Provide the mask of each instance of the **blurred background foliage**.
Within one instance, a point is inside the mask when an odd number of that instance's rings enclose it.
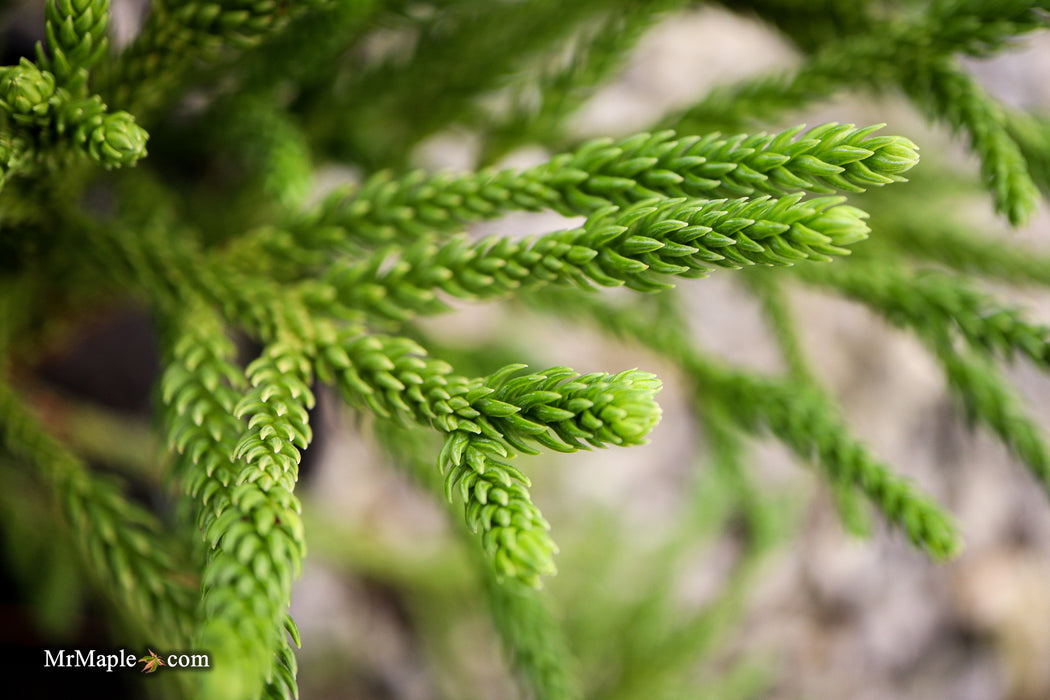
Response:
[[[147,130],[149,155],[132,168],[102,172],[106,155],[91,151],[89,163],[51,152],[72,129],[30,145],[45,157],[19,160],[6,142],[0,262],[16,386],[42,424],[97,474],[165,524],[180,522],[163,428],[153,416],[164,341],[154,329],[157,311],[79,259],[46,207],[73,198],[88,212],[186,235],[236,269],[296,283],[344,242],[326,238],[340,224],[356,232],[354,255],[443,228],[519,237],[579,226],[579,211],[488,212],[461,223],[453,206],[425,211],[428,181],[407,171],[470,173],[481,167],[532,168],[593,138],[672,128],[680,135],[776,132],[804,123],[881,123],[919,145],[922,158],[904,183],[849,196],[870,215],[871,234],[846,260],[716,274],[655,296],[542,290],[493,305],[451,300],[449,314],[402,321],[376,312],[370,328],[412,337],[467,377],[483,377],[515,362],[598,372],[638,367],[661,376],[663,420],[643,447],[531,458],[526,471],[561,550],[541,594],[501,583],[457,517],[445,517],[436,436],[393,426],[320,385],[298,487],[309,553],[290,608],[300,630],[299,681],[303,698],[883,698],[1036,699],[1050,695],[1050,509],[1046,508],[1049,336],[1033,319],[1048,317],[1050,144],[1050,50],[1046,3],[912,0],[726,3],[520,0],[512,2],[338,0],[318,3],[203,2],[113,3],[109,48],[91,77],[91,92]],[[57,519],[50,492],[21,468],[17,448],[0,452],[0,550],[3,554],[2,657],[31,675],[40,698],[99,685],[115,697],[186,692],[157,678],[43,673],[40,648],[123,648],[139,638],[84,581],[73,533]],[[967,549],[950,564],[935,565],[871,511],[842,465],[868,462],[864,446],[948,507]],[[46,37],[43,3],[5,3],[3,51],[10,67]],[[43,260],[49,280],[20,297],[20,273]],[[235,338],[242,365],[261,353],[251,333]],[[364,213],[338,203],[356,198],[379,204]]]

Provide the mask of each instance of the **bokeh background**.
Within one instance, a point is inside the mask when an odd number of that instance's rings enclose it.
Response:
[[[755,445],[749,464],[769,493],[790,494],[782,505],[789,534],[761,566],[736,625],[728,625],[700,664],[694,697],[733,697],[736,690],[713,682],[711,668],[725,670],[747,659],[758,666],[755,697],[790,698],[1029,700],[1050,697],[1050,504],[1036,483],[997,440],[968,428],[938,366],[916,339],[887,325],[860,305],[796,287],[791,296],[807,353],[825,386],[840,400],[853,430],[881,457],[935,495],[957,515],[967,551],[951,564],[935,565],[879,523],[866,541],[846,533],[819,479],[774,441]],[[705,470],[705,443],[693,424],[675,370],[652,355],[567,324],[491,305],[460,304],[456,313],[435,319],[428,328],[465,343],[497,343],[510,335],[533,367],[565,364],[585,372],[639,367],[661,375],[663,419],[647,447],[529,459],[535,494],[563,547],[558,576],[546,584],[568,618],[582,599],[632,599],[647,579],[637,575],[688,507]],[[758,23],[718,9],[704,8],[662,22],[639,45],[625,71],[582,109],[573,123],[578,137],[630,135],[714,86],[796,64],[800,57],[781,38]],[[401,625],[399,607],[352,574],[356,554],[333,546],[338,563],[317,552],[296,591],[292,610],[303,631],[304,694],[327,673],[323,694],[368,698],[378,689],[395,698],[463,697],[441,693],[441,674],[422,661],[412,630]],[[325,518],[347,522],[363,536],[408,553],[443,528],[443,513],[400,479],[353,434],[333,428],[310,497]],[[681,284],[699,342],[722,357],[755,369],[779,371],[779,355],[757,304],[730,273]],[[932,127],[901,98],[848,95],[768,124],[769,130],[822,122],[878,123],[917,142],[927,169],[945,165],[976,174],[977,162],[947,131]],[[967,63],[990,92],[1011,105],[1037,111],[1050,111],[1050,39],[1037,36],[996,59]],[[697,543],[675,575],[674,593],[684,610],[698,610],[717,599],[729,575],[734,545],[731,531],[697,534]],[[477,698],[517,697],[500,669],[498,639],[470,628],[450,632]],[[958,204],[976,227],[1045,249],[1050,243],[1050,216],[1045,203],[1027,229],[1011,231],[995,216],[987,197],[960,198]],[[430,139],[416,153],[416,164],[429,169],[469,170],[478,154],[470,133],[449,132]],[[1009,372],[1044,426],[1050,425],[1050,380],[1020,362]],[[477,233],[537,233],[567,226],[558,215],[527,213],[477,227]],[[615,576],[588,570],[588,548],[602,549],[603,535],[629,549],[619,552]],[[1048,295],[1010,291],[1011,298],[1038,320],[1050,319]],[[504,164],[530,166],[550,156],[540,149],[512,153]],[[356,694],[345,686],[349,665],[365,675]]]
[[[869,539],[846,533],[820,480],[773,441],[753,444],[747,460],[782,536],[744,578],[738,577],[740,525],[718,509],[721,485],[711,483],[706,439],[694,425],[680,377],[658,357],[574,326],[498,304],[456,304],[453,313],[430,320],[426,328],[452,345],[491,346],[537,368],[565,364],[583,372],[643,368],[663,378],[663,419],[646,447],[531,458],[522,465],[534,480],[534,494],[562,547],[559,575],[546,583],[547,594],[570,631],[570,642],[598,650],[581,653],[581,665],[607,697],[648,697],[646,663],[681,665],[686,697],[1031,700],[1050,697],[1050,506],[1034,479],[990,436],[969,431],[934,362],[913,337],[891,329],[859,305],[791,287],[805,348],[825,387],[841,402],[852,429],[886,461],[936,495],[957,517],[968,548],[955,562],[937,566],[877,521]],[[310,554],[291,607],[301,631],[300,678],[303,698],[436,700],[507,699],[520,696],[445,508],[387,462],[368,437],[368,426],[343,410],[339,398],[322,391],[314,420],[319,438],[308,454],[302,485]],[[573,121],[577,137],[631,134],[718,84],[794,65],[800,58],[784,41],[755,21],[705,7],[675,16],[651,30],[615,81],[596,95]],[[150,388],[157,372],[157,342],[142,309],[120,309],[97,320],[74,346],[44,362],[40,373],[64,403],[89,400],[105,407],[96,424],[84,409],[80,430],[104,440],[113,416],[142,439],[127,446],[130,452],[154,449],[149,433]],[[696,339],[716,354],[746,367],[777,372],[781,361],[756,303],[730,273],[681,284]],[[768,124],[769,129],[822,122],[889,123],[886,132],[906,135],[920,145],[923,158],[914,175],[940,164],[977,176],[977,162],[944,130],[932,128],[901,99],[852,95]],[[1050,112],[1050,39],[1041,34],[994,60],[967,64],[992,93],[1014,106]],[[27,595],[4,573],[1,636],[6,644],[112,646],[121,642],[102,636],[104,609],[88,606],[53,626],[69,637],[51,637],[30,618]],[[975,226],[1046,249],[1050,240],[1050,215],[1045,204],[1026,230],[1009,232],[984,197],[960,197],[957,207]],[[414,152],[414,164],[428,169],[469,170],[479,147],[467,132],[449,131],[429,139]],[[42,3],[8,4],[3,16],[5,63],[10,63],[43,31]],[[1050,426],[1050,380],[1020,362],[1009,372],[1044,426]],[[555,215],[529,214],[487,223],[473,232],[519,235],[555,230],[575,223]],[[698,620],[687,639],[666,638],[667,649],[690,649],[689,660],[675,659],[650,639],[675,628],[676,618]],[[1050,321],[1050,297],[999,289],[1040,320]],[[115,3],[116,38],[132,36],[140,6]],[[142,498],[164,507],[157,480],[131,474]],[[508,167],[542,162],[551,154],[528,148],[507,156]],[[334,166],[321,177],[322,190],[355,176]],[[615,659],[636,658],[630,682],[621,683]],[[134,698],[142,687],[121,679],[111,693]],[[64,691],[52,677],[35,690],[46,696]],[[645,605],[660,584],[666,588],[661,604]]]

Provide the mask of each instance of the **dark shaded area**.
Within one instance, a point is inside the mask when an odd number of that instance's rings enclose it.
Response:
[[[49,384],[85,401],[91,401],[116,411],[148,416],[152,406],[152,388],[160,372],[158,339],[150,318],[141,310],[124,310],[103,318],[85,329],[74,345],[60,355],[46,359],[38,368],[38,376]]]
[[[3,65],[16,65],[21,57],[34,58],[34,44],[45,41],[44,2],[14,4],[10,2],[1,2],[0,7],[0,59]]]
[[[33,699],[106,697],[115,700],[140,697],[139,690],[132,674],[139,669],[122,669],[111,672],[93,668],[75,669],[45,668],[45,649],[54,653],[59,650],[94,649],[100,652],[113,652],[123,647],[109,637],[108,612],[92,602],[82,613],[69,638],[57,639],[43,634],[29,612],[24,594],[5,566],[0,566],[0,668],[5,674],[7,691],[5,697]],[[10,556],[0,539],[0,562],[7,562]]]

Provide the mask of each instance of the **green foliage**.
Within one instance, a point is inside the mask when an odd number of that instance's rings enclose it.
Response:
[[[183,644],[188,636],[188,619],[194,593],[188,583],[194,577],[186,569],[178,544],[168,539],[154,516],[126,499],[118,485],[88,472],[82,462],[47,433],[34,417],[28,414],[11,388],[3,385],[0,389],[0,409],[5,417],[2,439],[12,458],[36,470],[33,476],[51,490],[51,498],[60,505],[65,536],[73,539],[80,555],[96,578],[95,584],[116,602],[136,640],[155,639],[160,643],[175,646]]]
[[[295,693],[295,663],[283,634],[292,579],[298,575],[305,548],[297,498],[292,493],[299,455],[297,447],[305,448],[310,436],[301,400],[313,401],[309,390],[292,372],[282,373],[288,362],[295,364],[295,350],[271,348],[271,356],[257,359],[247,377],[230,362],[233,349],[213,315],[200,309],[180,315],[169,362],[161,384],[168,411],[168,435],[180,456],[173,468],[193,502],[195,524],[205,543],[203,576],[207,593],[201,597],[195,643],[212,650],[224,669],[250,664],[254,673],[221,673],[206,677],[206,692],[259,696],[261,686],[243,687],[270,677],[270,690],[277,697]],[[281,387],[277,392],[257,387],[267,379]],[[251,382],[257,386],[238,401],[238,391]],[[248,413],[253,414],[245,431],[239,418]]]
[[[52,56],[46,56],[38,45],[38,62],[51,70],[60,84],[76,84],[81,90],[86,88],[87,72],[102,56],[108,45],[106,31],[109,19],[109,3],[105,0],[66,0],[62,2],[47,3],[45,10],[47,39]]]
[[[1044,287],[1050,283],[1050,256],[973,229],[953,211],[985,190],[1010,225],[1023,224],[1050,188],[1050,123],[999,103],[966,70],[962,58],[992,56],[1046,26],[1049,6],[1038,0],[938,0],[911,3],[755,0],[727,5],[776,29],[803,55],[796,70],[718,87],[632,136],[577,141],[569,119],[622,68],[653,25],[691,10],[680,0],[383,1],[155,0],[136,38],[116,51],[107,37],[110,9],[107,0],[48,0],[36,55],[0,69],[0,523],[18,580],[57,592],[33,601],[48,628],[84,596],[69,580],[71,550],[95,590],[113,601],[120,632],[160,648],[195,648],[212,654],[213,669],[170,685],[171,694],[197,698],[296,698],[299,634],[288,608],[311,540],[309,489],[298,488],[301,456],[313,441],[315,396],[340,395],[369,440],[448,508],[472,568],[441,591],[417,568],[386,583],[417,603],[420,635],[438,645],[452,616],[476,616],[480,598],[518,678],[536,698],[655,698],[759,696],[768,680],[750,661],[720,666],[719,644],[732,634],[765,553],[785,532],[785,504],[766,494],[748,467],[751,438],[771,436],[818,469],[848,530],[867,534],[873,513],[938,562],[957,555],[963,540],[948,510],[854,437],[800,338],[790,293],[795,280],[858,302],[919,339],[938,362],[970,421],[987,426],[1050,489],[1050,457],[1044,433],[998,364],[1019,360],[1050,371],[1050,330],[983,290],[980,281]],[[482,347],[453,347],[430,319],[458,304],[505,301],[524,316],[557,317],[640,346],[669,364],[710,450],[671,536],[645,554],[614,528],[620,516],[569,512],[599,533],[576,543],[534,501],[530,455],[643,445],[659,422],[661,379],[642,369],[581,373],[565,366],[530,371],[512,336]],[[162,355],[154,432],[165,449],[135,476],[165,489],[175,507],[152,513],[90,464],[107,440],[82,441],[41,413],[39,361],[73,342],[97,309],[146,305],[159,330]],[[926,117],[965,139],[981,164],[968,180],[928,158],[920,169],[916,141],[868,126],[833,123],[768,132],[781,116],[847,90],[902,94]],[[684,294],[702,300],[704,276],[729,274],[757,299],[783,357],[784,372],[761,374],[716,357],[690,334]],[[710,604],[679,613],[674,584],[689,545],[739,530],[736,560]],[[476,137],[478,168],[455,174],[407,169],[428,137],[452,132]],[[533,236],[471,236],[470,225],[517,212],[550,212],[579,219]],[[357,182],[319,196],[322,166],[353,167]],[[523,145],[548,153],[533,168],[488,167]],[[376,576],[398,568],[386,550],[372,558]],[[108,457],[119,466],[131,462],[116,436]],[[580,582],[585,570],[607,590]]]
[[[580,697],[580,690],[575,675],[573,655],[568,648],[564,632],[548,600],[535,588],[520,582],[509,570],[509,576],[500,576],[485,555],[472,558],[475,573],[497,629],[507,648],[513,654],[515,666],[528,685],[539,697],[560,699]],[[422,430],[407,430],[389,422],[376,425],[376,438],[393,463],[400,467],[435,496],[440,496],[444,489],[442,477],[432,466],[434,444]],[[499,472],[511,482],[496,485],[516,492],[528,479],[511,467],[509,472]],[[456,510],[451,498],[445,497],[451,516]],[[463,432],[452,433],[446,443],[462,438]],[[518,504],[530,510],[527,494]],[[470,527],[468,522],[455,516],[456,521]],[[528,554],[517,547],[512,554]],[[504,530],[512,534],[512,528],[504,526]],[[471,534],[461,527],[460,532],[465,535]],[[473,483],[484,483],[476,477]],[[481,553],[475,548],[471,548],[477,555]],[[537,532],[526,533],[535,537]],[[546,542],[551,541],[541,533]],[[475,477],[484,476],[471,472]]]
[[[826,124],[798,137],[805,129],[800,127],[774,135],[739,136],[727,139],[714,134],[676,139],[674,132],[640,134],[623,141],[597,140],[525,172],[486,170],[458,177],[414,173],[394,181],[389,173],[380,173],[350,192],[333,194],[315,214],[292,230],[302,245],[333,245],[342,235],[365,244],[414,241],[434,231],[456,231],[467,222],[497,217],[509,211],[549,209],[568,216],[589,216],[610,204],[624,206],[657,197],[700,199],[748,196],[758,194],[781,195],[805,190],[827,194],[839,190],[855,192],[896,181],[919,160],[913,143],[900,137],[872,137],[878,126],[856,129],[849,125]],[[315,243],[307,237],[312,234],[325,236]]]

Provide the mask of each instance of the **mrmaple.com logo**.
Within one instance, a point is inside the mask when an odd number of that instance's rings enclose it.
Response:
[[[176,669],[210,669],[210,658],[208,654],[198,653],[172,653],[165,655],[159,655],[150,648],[147,654],[140,657],[128,650],[122,649],[114,652],[102,653],[95,650],[44,650],[44,667],[66,669],[93,669],[111,672],[116,669],[133,669],[140,663],[144,664],[140,671],[147,673],[152,673],[164,666]]]

